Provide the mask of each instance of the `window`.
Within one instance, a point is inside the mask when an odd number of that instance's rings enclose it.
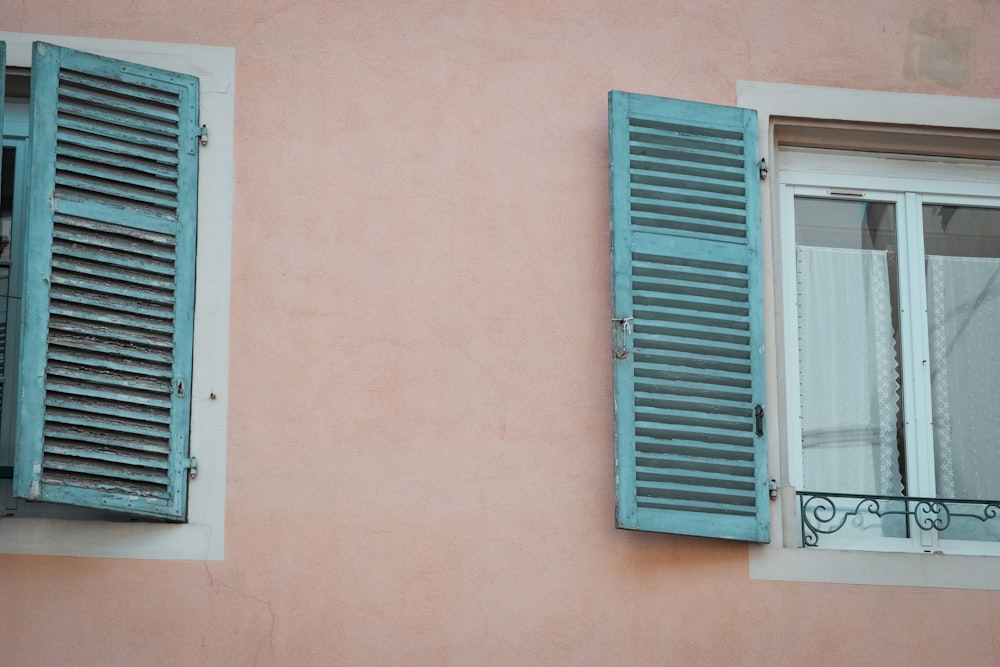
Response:
[[[779,153],[782,224],[795,244],[785,257],[785,308],[786,346],[798,350],[788,361],[789,451],[790,479],[798,494],[804,545],[999,554],[1000,526],[996,517],[1000,495],[1000,469],[995,465],[1000,419],[995,400],[1000,393],[1000,359],[994,351],[1000,325],[1000,229],[999,166],[988,162],[917,160],[909,156],[786,149]]]
[[[1000,558],[974,559],[971,554],[999,554],[990,517],[996,486],[988,437],[970,433],[996,432],[992,366],[979,362],[994,325],[983,323],[990,308],[1000,194],[996,189],[1000,143],[999,101],[745,83],[733,108],[612,92],[610,118],[613,307],[612,320],[615,366],[617,520],[619,527],[740,539],[761,544],[750,548],[751,576],[770,579],[995,588]],[[819,547],[804,546],[802,501],[821,495],[841,496],[819,512],[825,517],[871,495],[882,505],[848,517],[847,530],[824,533]],[[944,496],[966,502],[920,504]]]
[[[0,253],[0,270],[7,269],[6,329],[0,431],[9,458],[11,431],[16,430],[16,456],[0,461],[0,476],[11,476],[16,495],[32,500],[99,509],[126,518],[188,523],[132,524],[125,530],[108,521],[0,518],[0,551],[156,558],[221,558],[224,505],[226,358],[228,266],[232,176],[232,53],[230,49],[56,38],[68,47],[39,43],[30,47],[31,35],[0,35],[7,42],[14,83],[31,68],[30,99],[7,92],[0,236],[10,236],[9,252]],[[202,125],[212,128],[212,143],[208,144]],[[30,115],[30,133],[21,118]],[[197,464],[198,480],[188,482]]]

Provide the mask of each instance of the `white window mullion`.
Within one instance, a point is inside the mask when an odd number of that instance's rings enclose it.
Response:
[[[907,496],[936,497],[936,491],[932,425],[932,405],[930,373],[922,210],[920,195],[907,193],[901,197],[899,236],[900,294],[901,311],[900,316],[902,369],[907,473]],[[936,531],[920,530],[911,519],[914,538],[922,550],[934,549],[937,543]]]

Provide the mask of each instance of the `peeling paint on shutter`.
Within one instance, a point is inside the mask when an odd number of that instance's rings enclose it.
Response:
[[[186,517],[190,391],[193,314],[197,167],[198,79],[36,42],[32,67],[31,114],[32,152],[25,279],[25,297],[15,492],[23,497],[176,520]]]
[[[615,367],[617,516],[618,527],[765,542],[769,540],[769,509],[765,441],[756,431],[755,406],[764,404],[763,345],[759,243],[759,192],[755,111],[614,92],[609,99],[611,166],[613,317],[617,344]]]

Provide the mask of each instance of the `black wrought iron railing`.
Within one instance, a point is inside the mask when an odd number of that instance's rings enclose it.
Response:
[[[861,527],[877,517],[880,521],[882,535],[892,537],[907,537],[912,529],[945,532],[959,519],[977,520],[983,524],[1000,516],[1000,500],[977,500],[829,493],[798,491],[798,495],[803,547],[819,546],[820,536],[833,534],[847,527]]]

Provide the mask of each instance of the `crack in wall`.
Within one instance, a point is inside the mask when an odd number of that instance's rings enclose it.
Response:
[[[276,616],[272,604],[268,601],[246,592],[233,585],[219,579],[219,586],[224,589],[231,591],[244,599],[251,600],[263,606],[268,612],[270,619],[267,635],[259,644],[255,653],[254,664],[259,664],[261,653],[265,648],[273,649],[273,640],[276,621]],[[204,568],[209,580],[208,588],[212,588],[216,583],[216,579],[210,569],[208,561],[203,561]]]

